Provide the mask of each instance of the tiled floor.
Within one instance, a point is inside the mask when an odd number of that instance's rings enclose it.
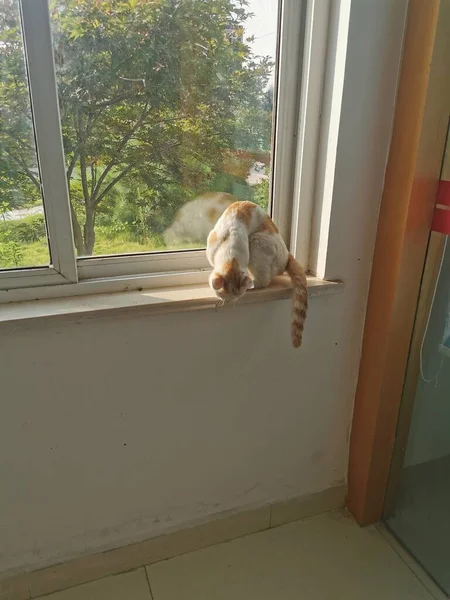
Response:
[[[415,600],[431,600],[438,597],[431,587],[426,587],[414,574],[409,560],[405,561],[391,546],[376,528],[361,529],[339,510],[286,525],[155,564],[132,572],[108,578],[47,596],[46,600],[153,600]]]
[[[449,512],[450,502],[450,457],[443,458],[403,469],[400,487],[394,514],[386,521],[390,528],[450,595],[450,577],[449,554],[450,526]]]

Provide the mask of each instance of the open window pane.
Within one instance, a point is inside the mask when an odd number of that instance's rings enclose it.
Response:
[[[0,269],[49,265],[50,260],[41,192],[41,185],[36,152],[20,20],[18,0],[0,0]]]
[[[83,256],[194,248],[203,247],[209,231],[234,194],[240,200],[253,200],[267,208],[269,192],[269,176],[273,107],[273,89],[277,36],[278,0],[72,0],[52,0],[51,13],[64,145],[74,219],[73,228],[78,256]],[[191,205],[200,195],[203,199]]]

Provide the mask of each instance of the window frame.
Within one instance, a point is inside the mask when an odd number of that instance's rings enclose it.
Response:
[[[72,239],[72,229],[69,198],[65,173],[65,166],[53,56],[52,40],[46,0],[22,0],[19,4],[21,17],[23,45],[27,71],[37,159],[39,166],[42,199],[46,222],[50,261],[50,266],[27,267],[0,271],[0,288],[24,287],[70,283],[77,282],[78,278]]]
[[[65,163],[59,112],[48,0],[20,0],[22,24],[43,192],[43,198],[52,266],[0,271],[0,302],[109,291],[207,282],[209,266],[204,250],[184,250],[76,258],[73,242],[69,195],[65,172]],[[330,0],[279,0],[278,59],[275,86],[276,94],[274,122],[271,198],[276,198],[271,213],[291,251],[304,265],[308,266],[311,219],[314,202],[314,188],[325,69]]]

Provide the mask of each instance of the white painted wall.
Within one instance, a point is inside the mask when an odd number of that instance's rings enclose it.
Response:
[[[339,162],[334,181],[334,200],[331,228],[340,227],[327,249],[347,287],[342,295],[312,299],[304,346],[299,352],[290,348],[288,300],[224,311],[175,314],[157,317],[90,320],[31,330],[3,331],[0,339],[1,397],[0,444],[0,573],[45,565],[82,553],[96,551],[144,538],[218,512],[314,492],[343,482],[346,476],[348,439],[357,374],[378,209],[392,121],[405,3],[382,0],[359,0],[353,3],[346,75],[342,127],[339,137]]]

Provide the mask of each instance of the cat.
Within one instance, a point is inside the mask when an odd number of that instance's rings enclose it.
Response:
[[[228,206],[237,201],[236,197],[228,193],[222,192],[208,192],[188,202],[181,207],[176,214],[173,223],[167,228],[163,234],[163,239],[167,247],[180,246],[184,244],[197,244],[204,247],[209,233]]]
[[[224,212],[209,235],[207,241],[207,258],[213,269],[209,279],[210,286],[222,304],[234,303],[250,289],[268,287],[275,276],[280,275],[286,271],[291,278],[293,290],[293,314],[291,326],[292,345],[297,348],[301,345],[307,309],[308,299],[306,275],[302,267],[289,252],[273,220],[257,205],[251,202],[246,201],[232,203]]]

